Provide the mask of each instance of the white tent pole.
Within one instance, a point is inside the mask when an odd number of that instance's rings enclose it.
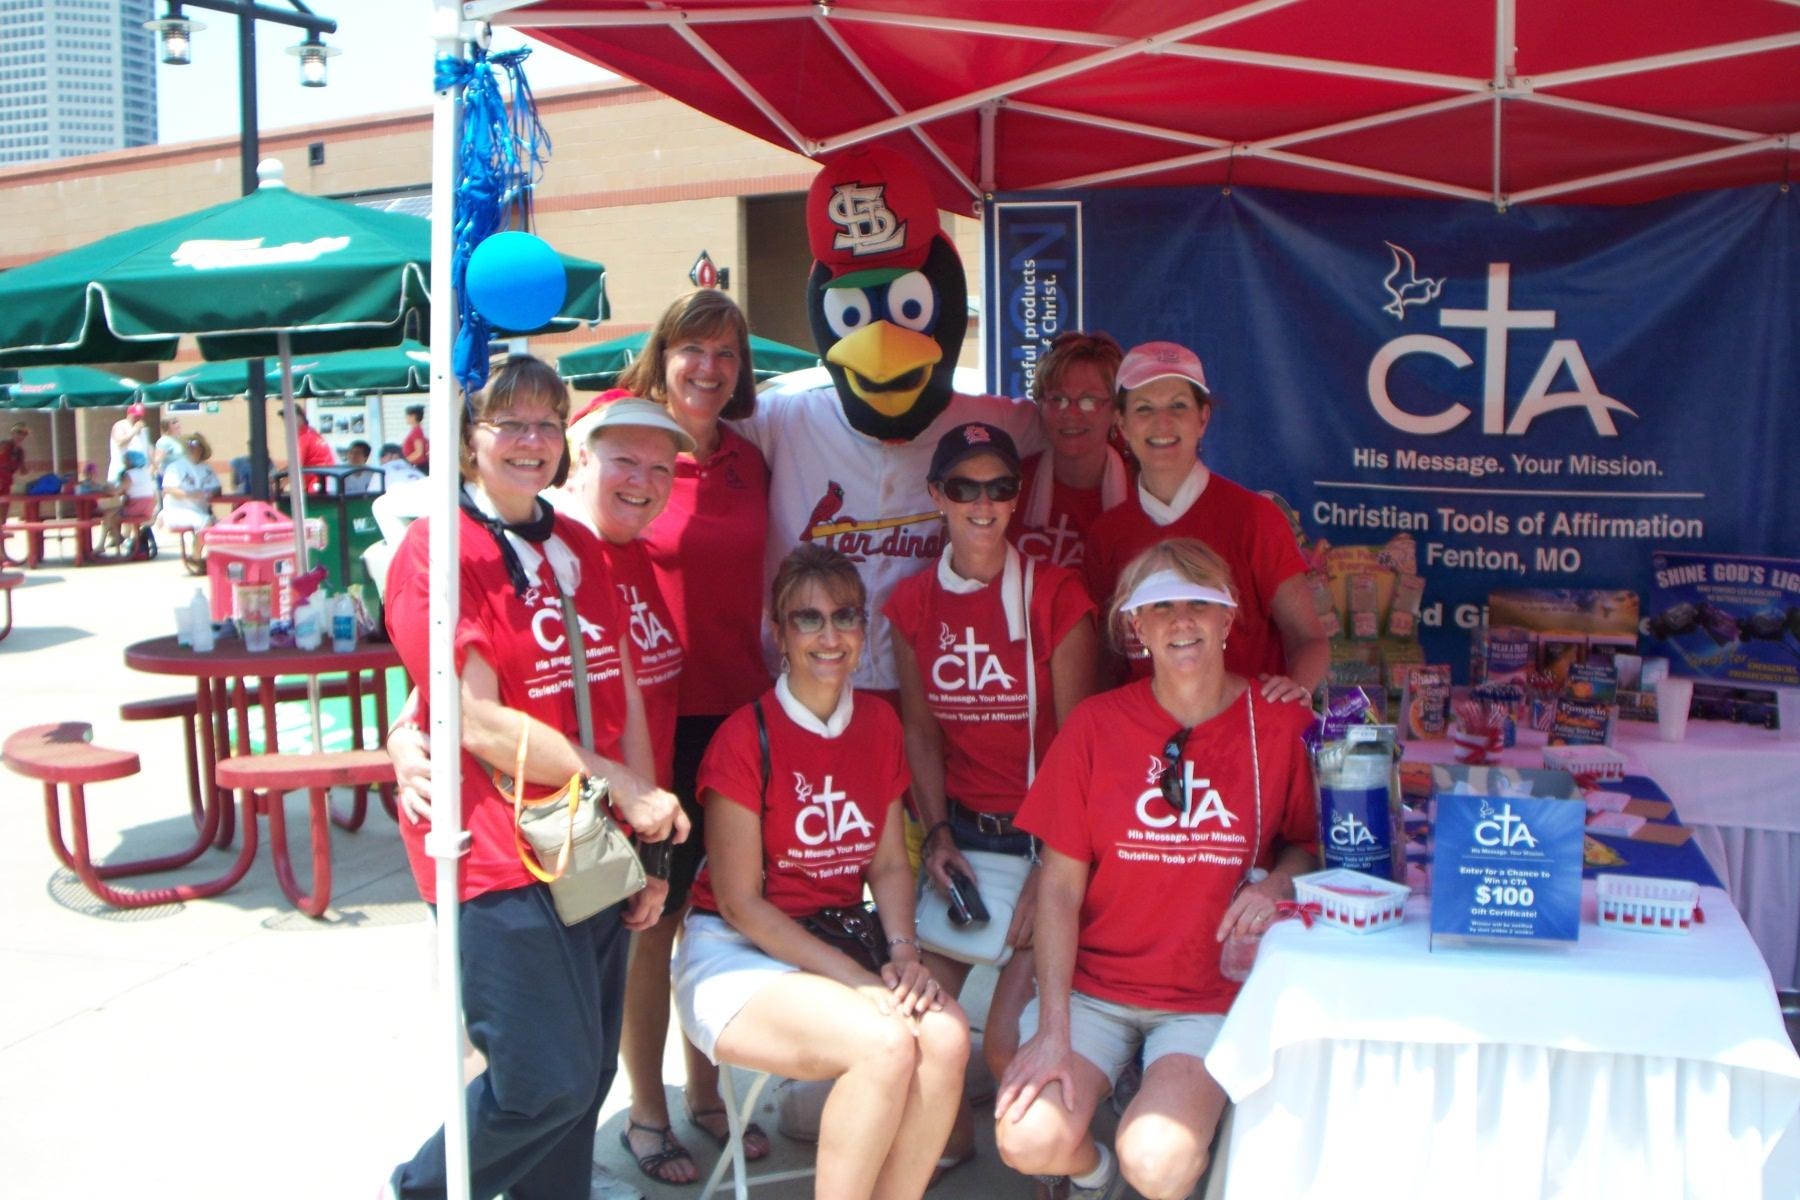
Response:
[[[434,820],[425,847],[436,863],[438,981],[438,1019],[444,1104],[444,1139],[447,1187],[449,1200],[471,1200],[463,1046],[464,1018],[461,999],[459,882],[461,859],[469,850],[461,806],[460,687],[454,671],[453,636],[459,617],[459,556],[458,519],[460,411],[450,363],[456,328],[456,297],[451,275],[460,89],[453,87],[436,93],[433,100],[431,198],[430,419],[439,448],[430,461],[429,592],[430,678],[428,684]],[[439,56],[463,57],[463,30],[459,0],[433,0],[432,31]]]
[[[299,451],[298,418],[293,394],[291,341],[289,331],[277,332],[277,345],[280,364],[280,392],[283,409],[286,445],[289,459],[288,480],[290,507],[294,529],[296,573],[303,573],[309,569],[305,530],[305,490]]]

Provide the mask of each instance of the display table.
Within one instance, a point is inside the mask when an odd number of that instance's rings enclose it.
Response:
[[[1592,884],[1587,883],[1580,941],[1569,949],[1483,948],[1429,951],[1429,899],[1415,896],[1400,927],[1367,936],[1282,921],[1265,936],[1256,965],[1205,1063],[1236,1104],[1227,1162],[1226,1197],[1392,1196],[1625,1197],[1637,1199],[1793,1197],[1800,1188],[1789,1155],[1800,1129],[1800,1061],[1787,1040],[1762,958],[1723,892],[1703,889],[1704,924],[1683,936],[1649,935],[1594,926]]]
[[[1614,747],[1627,757],[1627,772],[1649,776],[1674,803],[1683,823],[1693,830],[1695,842],[1728,890],[1781,989],[1800,989],[1800,740],[1780,738],[1777,732],[1724,722],[1690,720],[1683,742],[1662,742],[1653,723],[1618,721]],[[1541,767],[1544,734],[1521,729],[1518,746],[1502,752],[1497,762],[1506,766]],[[1452,762],[1448,741],[1404,742],[1409,760]]]

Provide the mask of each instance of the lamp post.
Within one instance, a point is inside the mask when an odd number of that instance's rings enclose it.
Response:
[[[325,87],[327,59],[341,52],[322,43],[322,35],[337,32],[336,20],[316,15],[302,0],[285,0],[286,10],[248,0],[166,0],[165,17],[145,24],[159,36],[161,61],[174,66],[191,63],[191,33],[205,26],[186,17],[183,9],[197,9],[237,16],[241,121],[240,158],[242,195],[250,195],[258,186],[257,167],[260,155],[257,104],[256,25],[262,20],[303,30],[306,38],[288,51],[299,59],[301,86]],[[247,363],[247,392],[249,404],[251,476],[251,495],[260,501],[269,499],[269,478],[264,361],[256,358]]]

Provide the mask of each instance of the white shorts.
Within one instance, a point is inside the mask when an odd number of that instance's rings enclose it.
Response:
[[[716,1064],[716,1043],[726,1026],[764,985],[774,978],[800,969],[768,955],[719,916],[691,910],[686,918],[671,970],[676,1007],[682,1029],[690,1041]]]
[[[166,504],[161,511],[161,521],[165,529],[174,532],[186,530],[198,531],[209,527],[212,522],[211,513],[203,514],[191,509]]]
[[[1142,1045],[1145,1068],[1164,1055],[1183,1054],[1202,1059],[1210,1049],[1225,1019],[1224,1014],[1178,1012],[1116,1003],[1073,991],[1070,1000],[1070,1049],[1096,1065],[1112,1085]],[[1020,1016],[1020,1042],[1030,1038],[1038,1029],[1039,998],[1033,997]]]

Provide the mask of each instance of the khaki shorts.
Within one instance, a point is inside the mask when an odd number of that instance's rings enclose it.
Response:
[[[1072,991],[1070,1001],[1070,1048],[1096,1066],[1113,1085],[1142,1046],[1145,1068],[1162,1056],[1179,1053],[1202,1059],[1210,1049],[1225,1019],[1224,1014],[1178,1012],[1121,1004]],[[1038,1030],[1039,998],[1032,998],[1020,1018],[1020,1041],[1030,1038]]]

